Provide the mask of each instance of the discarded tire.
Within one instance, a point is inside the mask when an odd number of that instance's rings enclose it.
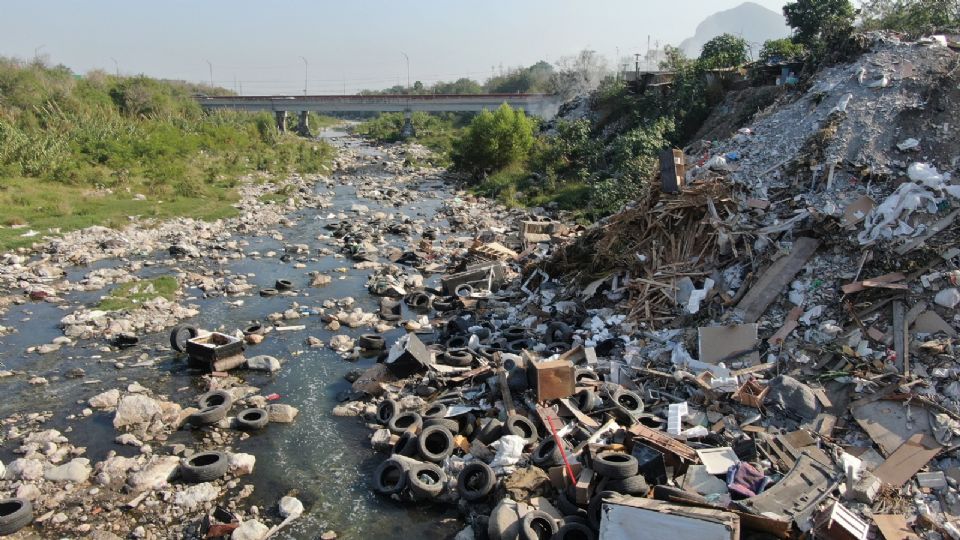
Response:
[[[592,389],[582,389],[575,396],[577,408],[584,413],[588,413],[601,406],[602,404],[602,400]]]
[[[489,360],[493,358],[495,353],[501,351],[498,347],[491,345],[483,346],[477,348],[476,352],[482,357]]]
[[[510,341],[507,346],[507,350],[513,353],[518,354],[527,349],[532,349],[534,345],[532,341],[528,339],[519,339],[521,340]]]
[[[186,341],[193,338],[197,337],[199,332],[197,328],[191,325],[178,325],[172,329],[170,336],[170,344],[173,349],[178,352],[185,352],[186,348]]]
[[[287,291],[293,289],[293,285],[292,281],[285,279],[278,279],[275,283],[275,288],[279,291]]]
[[[459,298],[471,296],[474,292],[474,288],[468,284],[461,284],[456,287],[454,291],[454,295]]]
[[[457,304],[456,300],[450,299],[437,299],[433,301],[432,305],[435,310],[439,312],[446,312],[451,311],[456,308]]]
[[[477,432],[475,439],[485,444],[490,444],[500,438],[502,434],[502,423],[498,420],[494,418],[490,418],[481,421],[479,429]]]
[[[599,377],[593,370],[586,368],[577,368],[575,371],[575,381],[578,383],[582,381],[587,380],[599,381]]]
[[[269,423],[269,416],[267,410],[260,408],[249,408],[242,411],[237,415],[236,420],[238,429],[250,431],[263,429]]]
[[[467,346],[469,341],[469,337],[464,335],[458,335],[450,337],[446,343],[447,349],[462,349]]]
[[[531,459],[534,464],[544,469],[561,464],[563,460],[560,449],[557,447],[555,439],[551,438],[545,438],[536,448],[533,453]]]
[[[522,327],[518,327],[514,326],[506,329],[501,333],[508,341],[514,341],[526,338],[527,334],[526,329]]]
[[[389,421],[388,428],[393,433],[398,435],[406,431],[418,431],[422,426],[422,418],[417,412],[407,411],[396,415]]]
[[[469,367],[473,361],[473,355],[466,349],[448,349],[444,354],[441,359],[444,364],[457,367]]]
[[[264,288],[259,291],[259,295],[262,297],[270,297],[275,296],[279,294],[279,290],[275,288]]]
[[[453,453],[455,446],[452,433],[446,427],[438,425],[425,427],[418,437],[418,450],[421,456],[426,460],[432,462],[441,462]]]
[[[378,492],[385,495],[390,495],[400,493],[406,485],[408,468],[403,462],[393,459],[387,459],[378,466],[373,475],[374,489]]]
[[[405,301],[410,308],[418,310],[426,310],[430,309],[432,301],[430,296],[425,293],[420,292],[418,293],[412,293],[405,298]]]
[[[227,472],[229,465],[229,458],[224,452],[202,452],[193,455],[182,462],[180,468],[180,474],[183,480],[189,483],[199,483],[212,481],[223,476]]]
[[[585,516],[585,510],[578,507],[573,499],[568,494],[567,490],[561,490],[557,499],[557,508],[564,514],[568,516],[572,515]]]
[[[594,495],[589,504],[587,512],[587,517],[592,528],[599,531],[602,517],[602,509],[603,499],[608,498],[614,498],[620,496],[616,492],[610,491],[603,491]]]
[[[198,397],[199,408],[202,409],[219,406],[226,406],[228,409],[232,404],[233,400],[232,396],[228,391],[222,390],[214,390],[205,393]]]
[[[466,413],[468,414],[461,415],[457,417],[458,427],[455,433],[468,437],[472,436],[476,428],[477,417],[472,413]]]
[[[430,405],[421,415],[423,419],[432,418],[445,418],[447,411],[447,407],[442,403],[437,402]]]
[[[476,501],[485,497],[492,491],[496,484],[496,477],[495,473],[491,467],[485,463],[478,461],[472,461],[465,466],[458,475],[457,484],[457,488],[458,492],[463,499],[467,501]]]
[[[411,432],[404,432],[393,446],[392,452],[393,454],[407,457],[415,457],[418,451],[417,436]]]
[[[512,415],[508,417],[503,429],[508,434],[519,436],[525,440],[527,444],[536,442],[539,437],[536,427],[528,418],[518,415]]]
[[[553,537],[554,540],[596,540],[597,536],[595,532],[587,524],[576,522],[569,522],[561,526]]]
[[[257,335],[262,335],[266,333],[265,327],[262,324],[258,323],[247,327],[242,332],[244,336]]]
[[[400,302],[386,298],[382,298],[380,304],[380,318],[386,321],[395,321],[400,320],[401,316]]]
[[[613,399],[618,409],[632,417],[636,417],[644,412],[644,404],[641,397],[634,392],[625,389],[621,389],[613,394]]]
[[[525,540],[550,540],[558,531],[558,527],[556,521],[548,514],[539,510],[534,510],[526,514],[523,518],[521,524],[521,537]]]
[[[29,500],[20,498],[10,498],[8,499],[0,499],[0,535],[8,535],[16,532],[28,525],[33,521],[33,511],[32,504]]]
[[[385,348],[385,342],[382,336],[375,334],[364,334],[358,337],[358,344],[362,349],[369,350],[381,350]]]
[[[603,484],[603,489],[616,492],[627,495],[634,495],[641,496],[646,495],[649,491],[649,486],[642,474],[620,479],[610,479]]]
[[[380,424],[386,425],[399,413],[399,405],[394,399],[385,399],[378,404],[376,414],[377,419]]]
[[[636,458],[629,454],[618,452],[600,452],[593,460],[593,470],[598,474],[604,477],[612,479],[622,479],[638,475],[638,462]]]
[[[441,426],[454,434],[459,433],[459,424],[457,420],[452,418],[424,418],[423,423],[423,427],[425,428],[433,426]]]
[[[190,415],[189,422],[194,425],[206,425],[216,423],[226,417],[229,407],[224,405],[218,405],[201,409],[197,412]]]
[[[425,463],[408,468],[407,481],[410,492],[416,497],[420,499],[431,499],[441,494],[444,488],[447,479],[446,475],[440,467],[432,463]]]

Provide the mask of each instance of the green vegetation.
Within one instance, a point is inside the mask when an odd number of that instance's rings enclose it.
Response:
[[[915,37],[940,31],[955,30],[960,26],[960,3],[956,0],[868,0],[863,3],[861,11],[865,29],[882,29],[902,32]]]
[[[468,121],[469,116],[455,113],[433,114],[418,111],[411,114],[411,121],[415,131],[415,135],[412,140],[429,148],[436,153],[437,159],[435,165],[444,166],[450,164],[449,157],[453,149],[453,143]],[[380,142],[390,143],[402,140],[402,129],[405,122],[404,113],[384,113],[354,127],[353,132],[359,135],[365,136]]]
[[[166,217],[173,216],[220,217],[232,214],[232,205],[237,199],[235,189],[241,175],[256,171],[276,173],[323,171],[334,151],[327,144],[278,134],[271,115],[224,112],[205,114],[191,96],[196,93],[216,94],[219,90],[144,77],[115,77],[96,71],[81,77],[62,66],[53,67],[0,58],[0,212],[4,226],[26,225],[45,234],[51,226],[66,230],[97,224],[118,226],[127,221],[127,216]],[[4,249],[33,242],[21,229],[1,228],[0,247]],[[147,201],[133,200],[137,193],[145,196]]]
[[[454,145],[452,158],[455,168],[477,175],[487,171],[495,171],[502,170],[526,160],[533,143],[533,131],[536,123],[521,110],[514,110],[504,102],[494,113],[486,110],[475,116]]]
[[[856,12],[850,0],[796,0],[783,6],[783,12],[788,25],[794,29],[794,41],[807,47],[816,59],[823,59],[831,49],[837,48],[851,35]]]
[[[743,65],[749,61],[747,41],[743,38],[729,34],[723,34],[712,39],[705,44],[702,49],[700,60],[704,68],[714,69],[736,67]]]
[[[118,286],[106,297],[102,299],[96,308],[105,311],[116,311],[137,309],[145,302],[161,297],[170,300],[174,299],[179,289],[179,284],[176,278],[169,276],[162,276],[153,279],[129,282]]]
[[[806,54],[806,49],[802,44],[796,43],[792,40],[788,38],[781,38],[783,39],[769,40],[764,43],[759,54],[759,60],[763,62],[773,62],[782,61],[787,62],[802,60]]]

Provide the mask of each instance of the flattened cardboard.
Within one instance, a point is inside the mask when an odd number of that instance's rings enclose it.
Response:
[[[759,352],[753,349],[757,349],[758,333],[758,325],[754,323],[730,326],[702,327],[698,329],[699,336],[698,343],[700,361],[709,364],[714,364],[724,361],[728,367],[733,363],[738,362],[754,365],[760,362]],[[748,351],[752,351],[734,358],[729,358],[733,354]]]
[[[885,483],[897,489],[908,481],[922,468],[939,453],[942,448],[933,437],[924,433],[917,433],[911,437],[892,454],[888,457],[886,461],[874,471],[874,475],[881,479]]]
[[[908,526],[905,516],[893,514],[874,514],[873,519],[885,540],[919,540],[919,538]]]
[[[850,227],[864,220],[866,216],[874,207],[876,203],[873,199],[865,195],[859,198],[847,206],[844,210],[843,225],[846,227]]]

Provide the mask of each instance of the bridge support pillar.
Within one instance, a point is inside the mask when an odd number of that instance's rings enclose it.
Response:
[[[412,113],[408,109],[405,113],[404,124],[401,130],[400,134],[403,139],[407,139],[416,136],[416,133],[412,123]]]
[[[309,126],[309,118],[308,111],[301,111],[298,116],[298,122],[296,130],[299,135],[306,137],[312,137]]]
[[[287,111],[275,111],[276,122],[277,124],[277,128],[280,133],[286,133],[286,125]]]

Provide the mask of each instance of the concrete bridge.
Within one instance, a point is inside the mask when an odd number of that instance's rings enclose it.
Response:
[[[278,129],[285,131],[285,122],[288,112],[299,112],[297,131],[308,133],[307,112],[333,113],[360,112],[405,112],[409,123],[409,114],[414,111],[433,112],[476,112],[495,109],[505,103],[516,109],[521,109],[529,114],[547,118],[554,114],[560,101],[559,97],[549,94],[469,94],[457,95],[441,94],[405,95],[359,95],[277,96],[231,96],[215,97],[199,96],[195,99],[205,109],[229,109],[247,111],[273,111],[276,116]]]

